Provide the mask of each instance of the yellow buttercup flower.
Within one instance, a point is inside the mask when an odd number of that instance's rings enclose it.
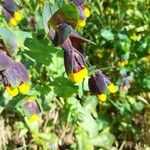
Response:
[[[70,74],[69,77],[73,82],[78,83],[82,82],[85,77],[87,76],[88,72],[86,68],[84,68],[79,71],[80,72],[72,73]]]
[[[17,20],[16,22],[15,18],[11,18],[10,21],[9,21],[12,26],[16,26],[17,24]]]
[[[84,11],[86,18],[90,17],[90,12],[88,8],[86,7],[85,6]]]
[[[98,98],[101,102],[105,102],[107,98],[107,95],[105,94],[98,94],[98,96],[97,94]]]
[[[108,89],[111,94],[112,93],[116,93],[118,91],[118,87],[116,86],[112,83],[108,86]]]
[[[17,12],[14,12],[14,18],[16,21],[17,22],[21,21],[22,20],[22,16],[20,12],[19,11],[15,11]]]
[[[85,26],[86,24],[86,20],[83,20],[79,19],[77,23],[77,27],[81,28]]]
[[[6,90],[10,96],[14,97],[14,96],[18,95],[19,91],[18,93],[18,89],[11,86],[7,86],[9,87],[6,87]]]
[[[30,88],[30,86],[28,84],[24,83],[22,83],[18,88],[21,94],[27,94],[29,92]]]

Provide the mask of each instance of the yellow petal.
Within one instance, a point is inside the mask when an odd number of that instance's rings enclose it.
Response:
[[[116,93],[118,91],[118,87],[116,86],[112,83],[108,86],[108,89],[111,94],[112,93]]]
[[[86,7],[85,6],[84,11],[86,18],[90,17],[90,12],[88,8]]]
[[[10,86],[5,88],[7,89],[6,90],[10,96],[14,97],[14,96],[18,95],[18,89],[16,88],[14,88]]]
[[[29,92],[30,88],[30,86],[28,85],[29,84],[23,83],[18,87],[21,94],[27,94]]]
[[[16,21],[17,22],[21,21],[22,20],[22,16],[20,12],[19,11],[15,11],[17,12],[14,12],[14,18]]]
[[[84,27],[86,24],[86,20],[83,20],[79,19],[77,23],[77,27],[80,28]]]
[[[33,123],[39,121],[39,116],[35,114],[33,115],[30,117],[29,117],[28,121],[30,122],[28,123]]]
[[[84,68],[79,71],[80,72],[72,73],[70,74],[69,77],[73,82],[78,83],[82,82],[85,77],[87,76],[88,72],[86,68]]]
[[[107,98],[107,95],[105,94],[98,94],[98,98],[101,102],[105,102]]]
[[[11,18],[9,22],[10,22],[10,25],[15,26],[17,25],[17,23],[15,19],[16,18]]]

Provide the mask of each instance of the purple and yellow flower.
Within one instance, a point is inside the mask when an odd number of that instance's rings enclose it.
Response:
[[[77,23],[77,27],[84,27],[86,24],[86,20],[90,15],[90,11],[89,10],[84,3],[83,0],[69,0],[72,2],[77,6],[79,14],[79,19]]]
[[[18,62],[15,62],[13,59],[6,55],[6,53],[2,51],[0,51],[0,79],[1,83],[3,83],[6,88],[6,90],[10,96],[14,96],[18,95],[19,91],[22,94],[27,94],[30,88],[29,84],[28,83],[29,81],[28,72],[24,65]]]
[[[88,73],[87,69],[85,65],[85,61],[83,56],[79,51],[75,50],[71,51],[73,50],[69,51],[64,51],[64,59],[65,69],[68,76],[73,82],[78,83],[82,82],[84,78],[88,75]]]
[[[26,113],[30,116],[37,114],[41,113],[40,112],[40,109],[38,104],[36,100],[36,97],[35,96],[32,96],[25,98],[23,102],[23,108]]]
[[[2,12],[6,18],[6,20],[11,24],[9,25],[16,26],[22,19],[22,15],[18,9],[18,8],[14,0],[4,0],[2,1],[3,7]]]
[[[101,71],[97,70],[96,70],[91,77],[90,77],[88,82],[90,91],[92,94],[97,95],[98,99],[102,102],[105,102],[107,98],[107,91],[109,91],[111,93],[116,93],[118,89],[117,86],[116,86],[112,83],[110,81]]]
[[[82,45],[84,42],[88,41],[88,40],[81,37],[75,32],[73,31],[71,26],[64,23],[62,24],[61,24],[57,27],[57,31],[55,33],[55,30],[51,30],[51,31],[49,34],[50,37],[55,45],[60,45],[64,51],[64,59],[65,69],[68,76],[73,82],[77,83],[82,82],[85,77],[87,76],[88,72],[86,67],[86,63],[85,58],[83,54]]]

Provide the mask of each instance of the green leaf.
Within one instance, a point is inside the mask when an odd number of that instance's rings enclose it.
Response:
[[[78,11],[76,7],[73,3],[69,4],[68,4],[62,7],[53,15],[49,21],[49,26],[54,26],[52,27],[56,28],[56,26],[62,23],[65,23],[72,26],[72,28],[75,28],[76,27],[79,16]]]
[[[78,144],[79,148],[78,146],[78,150],[94,150],[94,147],[90,142],[88,135],[85,130],[81,128],[80,130],[79,128],[78,135],[77,133],[76,137]]]
[[[64,1],[62,0],[56,0],[55,4],[51,4],[48,0],[46,0],[43,10],[42,15],[43,25],[46,33],[50,32],[49,31],[48,24],[48,22],[50,19],[54,14],[64,3]]]
[[[17,47],[16,38],[15,34],[11,32],[7,29],[3,27],[0,27],[0,39],[1,37],[6,47],[7,51],[10,55],[14,55],[16,51]]]
[[[102,29],[101,32],[101,36],[108,41],[110,41],[114,40],[114,35],[111,31],[106,29]]]
[[[40,40],[28,38],[25,41],[24,45],[27,47],[28,47],[28,51],[25,51],[26,54],[37,61],[39,63],[46,64],[44,65],[49,65],[51,62],[51,56],[52,58],[51,50],[55,50],[56,49],[53,45],[49,43],[49,40],[45,39]]]
[[[75,85],[68,79],[64,77],[58,77],[54,79],[54,80],[50,85],[54,86],[54,91],[57,95],[58,96],[65,98],[69,98],[70,97],[75,93],[77,92],[77,88],[79,88]]]
[[[90,142],[95,146],[101,147],[106,149],[109,150],[111,149],[113,144],[115,140],[115,136],[111,133],[110,134],[109,130],[105,129],[107,130],[105,130],[99,134],[96,138],[91,139],[91,141]]]

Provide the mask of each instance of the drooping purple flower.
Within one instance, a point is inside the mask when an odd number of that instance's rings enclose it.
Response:
[[[10,67],[13,62],[13,60],[9,57],[6,55],[6,53],[1,50],[0,51],[0,72],[5,70],[9,67]]]
[[[3,0],[2,3],[3,7],[2,12],[5,16],[8,22],[12,17],[13,19],[14,12],[17,11],[18,8],[14,0]]]
[[[105,76],[101,71],[98,70],[97,69],[89,79],[89,83],[88,81],[89,85],[89,88],[91,93],[94,94],[99,94],[106,93],[107,89],[107,85],[108,87],[111,83],[109,79],[107,79],[109,78]]]
[[[27,83],[29,81],[28,72],[24,65],[18,62],[15,62],[13,59],[6,55],[6,53],[2,51],[0,51],[0,72],[2,79],[4,85],[7,86],[18,87],[23,81],[23,83]]]
[[[22,20],[22,16],[18,9],[18,8],[14,0],[3,0],[2,3],[3,8],[2,11],[3,15],[7,18],[5,19],[11,24],[9,25],[15,26]]]
[[[27,97],[24,101],[23,106],[24,111],[26,112],[31,116],[35,114],[37,114],[41,111],[40,110],[39,106],[36,100],[36,97],[32,96],[31,97]]]
[[[84,27],[86,23],[85,21],[87,17],[88,18],[90,16],[90,12],[88,8],[86,6],[84,1],[82,0],[69,0],[72,2],[77,6],[79,14],[79,18],[80,18],[77,24],[77,26],[82,27]]]

